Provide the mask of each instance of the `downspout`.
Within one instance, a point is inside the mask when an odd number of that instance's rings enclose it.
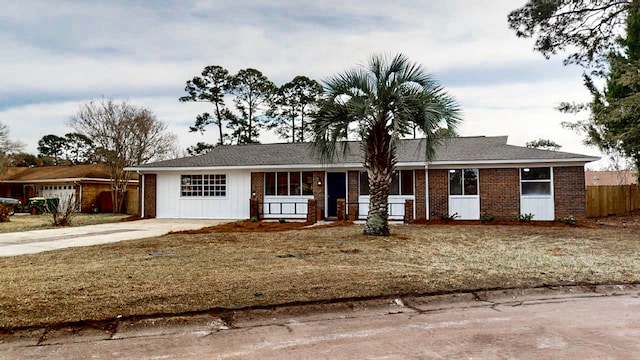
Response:
[[[425,209],[425,216],[426,220],[430,220],[430,207],[429,180],[429,169],[428,164],[426,164],[424,169],[425,175],[424,173],[425,179],[425,200],[426,204]]]

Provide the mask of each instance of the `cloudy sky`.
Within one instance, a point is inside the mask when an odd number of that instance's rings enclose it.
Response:
[[[405,53],[412,60],[423,64],[462,105],[464,119],[460,131],[462,136],[491,135],[509,135],[509,144],[518,145],[540,138],[552,139],[562,145],[562,150],[590,155],[600,155],[597,150],[583,146],[581,136],[561,127],[561,121],[575,121],[581,117],[560,114],[553,109],[561,101],[586,101],[590,96],[582,87],[579,68],[562,66],[561,57],[548,60],[532,50],[532,41],[517,38],[507,25],[507,14],[526,0],[453,0],[445,1],[315,0],[247,1],[243,0],[183,1],[160,0],[58,1],[0,0],[0,122],[9,126],[11,137],[24,142],[28,152],[36,153],[37,141],[46,134],[62,135],[73,130],[66,124],[82,103],[99,98],[127,99],[133,104],[150,108],[178,137],[182,149],[201,141],[215,143],[216,136],[213,128],[203,134],[188,132],[196,115],[210,109],[204,104],[178,102],[186,82],[208,65],[221,65],[233,73],[248,67],[257,68],[279,86],[300,74],[319,80],[366,61],[372,53]],[[263,141],[282,141],[273,136],[266,136]]]

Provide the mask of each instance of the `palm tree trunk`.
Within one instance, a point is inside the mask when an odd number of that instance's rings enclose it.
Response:
[[[369,190],[370,198],[369,209],[364,231],[364,235],[389,236],[390,234],[388,223],[388,198],[392,174],[395,163],[395,155],[391,145],[391,137],[386,127],[385,114],[382,113],[378,115],[378,120],[367,135],[364,141],[366,147],[365,164],[369,178]]]
[[[364,234],[369,235],[382,236],[386,236],[390,235],[388,220],[388,197],[390,185],[390,176],[388,176],[387,172],[380,169],[373,169],[368,170],[369,182],[369,188],[370,200],[368,214],[364,230]]]

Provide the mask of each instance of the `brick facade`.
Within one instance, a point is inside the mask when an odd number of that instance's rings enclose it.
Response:
[[[306,219],[308,223],[314,224],[319,220],[318,217],[317,204],[317,200],[313,199],[309,199],[308,202],[308,206],[307,208],[308,210]]]
[[[255,216],[260,219],[263,213],[264,191],[264,172],[255,172],[251,174],[251,200],[256,202],[257,209],[253,209],[260,215],[255,215]],[[255,214],[250,214],[252,218],[254,215]]]
[[[91,212],[93,207],[96,207],[99,203],[99,197],[102,192],[111,192],[111,184],[97,183],[83,183],[82,186],[82,196],[79,195],[79,185],[76,189],[76,199],[81,198],[81,211],[86,213]],[[130,185],[129,188],[134,189]]]
[[[480,212],[496,216],[496,220],[513,220],[516,215],[520,213],[520,181],[518,168],[487,168],[479,170]],[[429,170],[415,169],[415,201],[407,202],[407,206],[415,207],[415,220],[427,219],[427,214],[432,219],[441,214],[448,214],[448,169],[433,169]],[[585,218],[585,198],[584,171],[582,165],[572,167],[556,167],[553,172],[554,184],[555,217],[559,218],[571,215],[581,218]],[[345,211],[353,221],[357,212],[357,204],[359,196],[359,171],[347,171],[347,199],[340,204],[340,213],[344,219]],[[309,209],[316,208],[314,216],[308,216],[308,220],[321,220],[325,212],[325,171],[314,171],[313,176],[314,206]],[[145,217],[155,217],[155,175],[145,175]],[[252,199],[260,204],[259,214],[263,214],[262,204],[264,200],[264,172],[251,173],[251,187]]]
[[[157,179],[155,174],[146,174],[144,177],[144,186],[143,184],[144,192],[144,218],[155,218],[157,213],[156,212],[156,205],[157,183]]]
[[[555,205],[555,215],[556,219],[563,218],[572,215],[578,219],[582,219],[586,218],[586,194],[584,166],[574,166],[572,167],[557,167],[553,168],[554,199]]]
[[[337,220],[344,220],[346,219],[345,206],[346,202],[345,199],[339,198],[338,198],[336,202],[336,209],[337,207],[336,214]]]
[[[348,171],[347,197],[347,207],[348,219],[353,221],[357,219],[358,215],[359,182],[359,171]]]
[[[404,208],[404,223],[412,223],[414,220],[413,216],[414,208],[414,201],[410,199],[406,199],[405,201]]]
[[[480,212],[496,216],[496,220],[513,220],[516,215],[520,213],[520,188],[519,169],[515,168],[490,168],[488,169],[479,169]]]
[[[324,219],[325,209],[325,171],[314,171],[313,174],[314,181],[313,189],[314,199],[317,200],[317,211],[319,215],[317,220]],[[319,186],[318,184],[318,179],[322,180]]]
[[[432,170],[428,170],[428,185],[430,218],[432,219],[441,214],[448,214],[448,170],[434,169]]]
[[[416,169],[415,172],[415,218],[419,220],[421,219],[423,220],[427,218],[427,210],[426,185],[426,170]]]

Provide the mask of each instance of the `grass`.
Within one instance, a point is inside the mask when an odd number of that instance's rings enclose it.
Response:
[[[10,217],[10,221],[8,222],[0,223],[0,233],[17,232],[53,228],[51,216],[47,214],[35,215],[21,214],[17,214]],[[105,213],[93,214],[80,213],[74,215],[72,219],[72,226],[79,226],[115,222],[119,221],[130,216],[129,215]]]
[[[604,228],[470,225],[466,226],[429,225],[393,226],[391,237],[369,237],[362,235],[362,226],[348,226],[278,232],[245,232],[182,234],[0,259],[0,327],[7,331],[11,329],[47,326],[54,324],[183,313],[341,299],[437,293],[493,288],[533,287],[547,285],[633,283],[640,282],[640,234],[634,229],[608,227]]]

